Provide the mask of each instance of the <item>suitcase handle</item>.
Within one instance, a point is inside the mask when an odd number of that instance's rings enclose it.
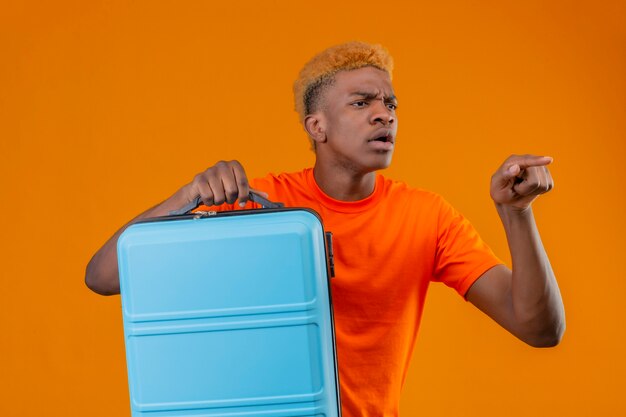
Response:
[[[284,204],[279,202],[273,202],[265,198],[258,194],[250,191],[248,196],[249,200],[255,202],[260,205],[264,208],[280,208],[284,207]],[[201,205],[201,197],[197,196],[195,199],[183,207],[177,210],[170,211],[168,215],[182,215],[187,214],[196,208]]]

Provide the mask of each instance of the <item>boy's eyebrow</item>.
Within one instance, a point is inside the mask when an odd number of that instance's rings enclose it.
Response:
[[[377,98],[377,94],[370,92],[360,92],[356,91],[358,92],[353,92],[349,95],[352,96],[357,96],[362,97],[369,100],[375,99]],[[394,95],[392,95],[388,97],[384,97],[385,102],[386,101],[397,101],[397,97]]]
[[[370,92],[362,92],[356,91],[358,92],[353,92],[349,95],[352,96],[357,96],[362,97],[368,99],[375,99],[377,96],[377,94]]]

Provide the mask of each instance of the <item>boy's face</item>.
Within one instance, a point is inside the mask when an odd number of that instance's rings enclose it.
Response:
[[[397,103],[388,73],[373,67],[365,67],[359,69],[339,72],[335,76],[334,83],[326,88],[323,95],[319,113],[321,126],[325,135],[325,140],[317,143],[316,148],[317,158],[341,168],[346,168],[356,173],[366,173],[385,168],[390,165],[395,143],[397,128],[396,108]]]

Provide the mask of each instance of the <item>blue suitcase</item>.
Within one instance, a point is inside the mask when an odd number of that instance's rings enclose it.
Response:
[[[212,212],[150,219],[130,226],[121,236],[118,243],[118,256],[127,363],[132,416],[173,417],[261,416],[265,417],[312,416],[341,416],[329,282],[331,249],[319,217],[309,209],[259,209],[218,213]]]

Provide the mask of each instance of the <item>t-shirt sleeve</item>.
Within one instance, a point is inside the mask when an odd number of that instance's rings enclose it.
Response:
[[[494,266],[502,263],[480,237],[478,233],[471,223],[441,197],[437,223],[437,243],[433,276],[433,281],[439,281],[456,290],[463,298],[471,286],[483,273]]]

